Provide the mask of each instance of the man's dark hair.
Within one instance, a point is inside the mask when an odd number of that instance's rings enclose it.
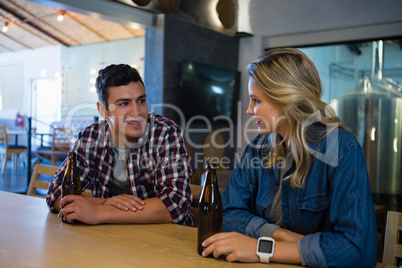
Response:
[[[97,91],[99,101],[104,104],[108,111],[108,98],[109,96],[108,87],[128,85],[131,82],[140,82],[144,85],[143,81],[140,75],[136,69],[126,64],[117,64],[119,65],[112,64],[99,71],[95,86]]]

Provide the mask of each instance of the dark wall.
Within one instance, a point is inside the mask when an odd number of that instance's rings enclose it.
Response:
[[[146,35],[145,62],[145,75],[144,79],[148,97],[148,104],[150,107],[154,104],[160,103],[173,105],[177,107],[180,91],[180,86],[181,64],[184,59],[212,65],[233,70],[237,70],[238,62],[239,39],[237,38],[186,22],[173,16],[165,15],[162,29],[147,29]],[[163,109],[156,109],[155,112],[160,113],[184,126],[186,122],[182,122],[176,110],[165,106]],[[198,144],[202,144],[205,137],[206,133],[194,134],[190,137],[192,141]],[[225,156],[232,159],[234,155],[236,145],[234,144],[233,148],[225,148]],[[197,153],[202,153],[202,149],[193,148],[193,157]],[[191,128],[205,128],[205,125],[192,125]],[[220,125],[213,125],[212,129],[218,129],[224,127]],[[229,139],[229,133],[222,133],[225,139]],[[193,168],[197,168],[200,164],[195,164],[193,159]],[[163,81],[161,86],[160,72],[162,72]]]
[[[181,68],[181,63],[183,59],[209,64],[228,69],[237,70],[238,62],[238,55],[239,43],[238,39],[212,30],[188,23],[176,18],[167,16],[165,22],[165,27],[164,40],[165,44],[164,49],[164,102],[177,105],[179,90],[179,83]],[[167,117],[172,116],[168,111],[163,111]]]

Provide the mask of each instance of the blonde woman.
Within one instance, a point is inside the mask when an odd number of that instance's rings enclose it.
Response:
[[[248,65],[249,82],[248,87],[250,102],[247,113],[255,118],[259,134],[247,147],[240,162],[231,174],[229,185],[223,194],[224,212],[223,232],[215,235],[204,241],[203,257],[212,254],[216,258],[224,255],[228,261],[293,263],[314,267],[374,267],[376,263],[377,236],[375,214],[363,151],[355,137],[343,126],[339,124],[340,120],[329,106],[320,100],[322,88],[318,73],[314,65],[307,56],[297,49],[271,49]]]

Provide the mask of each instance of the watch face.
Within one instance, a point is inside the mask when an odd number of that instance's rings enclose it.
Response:
[[[272,253],[273,241],[269,240],[265,240],[261,239],[259,241],[258,250],[259,252],[268,253]]]

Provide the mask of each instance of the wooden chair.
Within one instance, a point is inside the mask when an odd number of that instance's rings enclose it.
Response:
[[[225,167],[222,166],[222,159],[224,155],[225,149],[225,143],[222,134],[215,130],[213,130],[206,135],[203,142],[203,154],[206,161],[212,162],[217,170],[221,170]],[[191,183],[201,185],[202,183],[202,175],[205,171],[205,167],[198,167],[194,172],[191,179]],[[220,184],[219,185],[221,188]]]
[[[27,147],[25,146],[13,145],[9,145],[8,142],[9,140],[7,132],[7,126],[0,126],[0,143],[1,167],[1,171],[2,175],[4,175],[8,158],[11,154],[12,158],[13,164],[13,170],[17,169],[18,155],[27,151]]]
[[[58,164],[59,157],[63,159],[67,157],[69,150],[70,152],[70,147],[72,135],[72,131],[68,128],[57,127],[53,129],[51,149],[38,149],[37,154],[40,158],[44,159],[52,164],[52,165],[57,166]]]
[[[385,233],[384,251],[383,256],[383,264],[390,265],[397,265],[397,258],[402,258],[402,244],[400,244],[400,238],[401,240],[400,234],[402,230],[402,213],[397,212],[393,211],[388,211],[387,218]]]
[[[385,230],[387,214],[388,211],[386,205],[374,204],[375,216],[376,214],[377,230],[378,243],[377,250],[377,262],[382,262],[382,259],[384,250]]]
[[[44,197],[37,194],[37,189],[48,189],[49,183],[40,180],[41,176],[41,175],[45,175],[53,177],[55,173],[58,169],[58,166],[52,166],[39,164],[35,164],[33,172],[31,178],[30,184],[26,195],[40,197]]]
[[[61,128],[55,128],[53,134],[52,147],[52,151],[56,152],[60,152],[57,154],[52,154],[52,164],[57,165],[58,158],[61,154],[62,158],[63,158],[67,157],[68,153],[70,150],[71,140],[73,136],[72,131],[71,129],[67,128],[63,128],[59,127]]]
[[[219,170],[220,169],[224,167],[221,167],[221,161],[224,155],[225,149],[225,144],[224,139],[221,133],[215,130],[209,132],[206,136],[203,143],[203,153],[205,158],[208,159],[213,160]]]
[[[36,190],[39,188],[40,189],[48,189],[49,183],[40,180],[41,176],[41,175],[45,175],[53,177],[58,169],[60,167],[56,166],[45,165],[39,164],[34,165],[34,170],[32,174],[30,184],[26,195],[40,197],[45,198],[42,196],[38,195]],[[85,196],[91,196],[91,192],[87,188],[82,194]]]

